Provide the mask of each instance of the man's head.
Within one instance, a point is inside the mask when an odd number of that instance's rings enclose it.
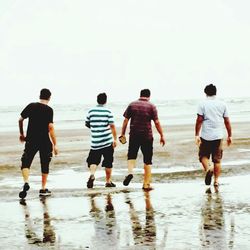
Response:
[[[151,94],[149,89],[142,89],[140,93],[140,97],[144,97],[149,98]]]
[[[211,84],[207,85],[204,90],[204,91],[207,96],[212,96],[216,95],[217,90],[215,85]]]
[[[107,100],[107,96],[106,93],[100,93],[97,97],[97,103],[101,105],[102,105],[106,104]]]
[[[45,100],[50,100],[51,94],[50,90],[45,88],[41,90],[40,93],[40,99]]]

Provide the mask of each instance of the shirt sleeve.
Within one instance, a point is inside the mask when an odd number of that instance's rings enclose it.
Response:
[[[226,105],[225,104],[225,109],[223,115],[224,119],[226,116],[228,119],[229,116],[228,109]]]
[[[30,104],[28,105],[27,105],[21,113],[22,114],[20,114],[23,119],[27,119],[26,118],[30,117],[32,108],[31,106],[33,105]]]
[[[114,117],[111,111],[108,116],[108,123],[110,124],[114,124]]]
[[[49,123],[53,123],[53,117],[54,113],[52,108],[49,113],[48,121]]]
[[[197,114],[201,116],[204,116],[204,112],[203,105],[201,104],[199,104],[197,110]]]
[[[131,117],[131,106],[129,105],[125,111],[123,115],[125,118],[130,119]]]
[[[90,113],[89,110],[85,118],[85,126],[89,128],[90,128]]]
[[[154,107],[153,105],[152,112],[152,120],[154,121],[158,120],[158,112],[155,105]]]

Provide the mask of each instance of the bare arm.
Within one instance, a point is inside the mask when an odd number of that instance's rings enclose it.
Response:
[[[49,123],[49,133],[53,146],[53,150],[55,155],[59,154],[58,153],[58,151],[56,137],[53,123]]]
[[[196,145],[198,145],[199,146],[201,142],[200,138],[199,134],[200,136],[200,132],[203,120],[204,120],[203,116],[199,115],[197,115],[196,123],[195,128],[195,141]]]
[[[158,119],[154,121],[155,125],[155,126],[157,130],[160,135],[160,143],[163,147],[165,144],[165,138],[164,137],[162,128],[159,120]]]
[[[125,118],[123,122],[121,136],[125,136],[127,125],[129,120],[126,118]]]
[[[23,124],[24,118],[20,117],[18,122],[19,124],[19,134],[20,132],[19,139],[22,143],[23,142],[25,141],[25,137],[23,129]]]
[[[228,135],[227,140],[227,145],[230,146],[232,142],[232,130],[230,120],[228,117],[224,117],[224,122],[227,132]]]
[[[115,148],[117,144],[117,136],[116,129],[114,124],[110,124],[110,126],[112,133],[114,141],[113,142],[113,147]]]

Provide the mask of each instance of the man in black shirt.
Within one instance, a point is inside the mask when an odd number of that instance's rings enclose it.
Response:
[[[56,144],[56,138],[54,130],[53,121],[53,109],[47,105],[50,100],[51,94],[50,90],[46,89],[42,89],[40,92],[40,102],[31,103],[21,112],[21,116],[19,120],[20,141],[23,142],[25,141],[25,148],[21,160],[22,164],[21,169],[24,182],[23,190],[18,194],[21,199],[25,198],[30,187],[29,184],[29,179],[30,167],[34,157],[39,150],[40,157],[42,177],[42,188],[39,192],[41,196],[47,196],[52,193],[46,188],[47,179],[49,171],[49,164],[51,160],[53,151],[56,156],[58,154],[58,150]],[[23,126],[23,121],[27,118],[29,119],[27,131],[26,136],[24,135]]]

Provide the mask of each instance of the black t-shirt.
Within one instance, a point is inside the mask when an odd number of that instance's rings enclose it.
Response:
[[[21,113],[21,117],[25,119],[29,117],[29,119],[26,138],[27,141],[40,141],[49,140],[49,123],[53,123],[53,109],[47,105],[40,103],[36,102],[38,103],[31,103],[27,106],[25,108]]]

